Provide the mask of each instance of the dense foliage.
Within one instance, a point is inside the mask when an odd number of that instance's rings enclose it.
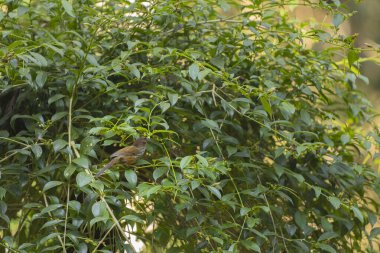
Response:
[[[376,158],[373,154],[380,140],[377,134],[363,129],[362,123],[371,121],[370,105],[356,89],[356,83],[368,81],[359,72],[359,49],[354,47],[354,37],[338,36],[339,26],[347,16],[339,1],[298,1],[304,7],[324,11],[327,16],[326,23],[298,21],[291,18],[291,12],[297,1],[252,0],[244,4],[232,1],[153,1],[149,2],[40,0],[36,1],[5,0],[0,5],[0,110],[0,204],[1,246],[9,252],[134,252],[127,230],[146,245],[146,251],[163,252],[354,252],[376,251],[379,228],[374,228],[379,210],[375,195],[380,192],[378,175],[369,167]],[[116,165],[100,178],[93,177],[109,159],[109,154],[121,147],[131,144],[139,136],[150,137],[146,155],[134,166]]]

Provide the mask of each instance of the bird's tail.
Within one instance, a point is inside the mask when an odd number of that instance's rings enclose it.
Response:
[[[96,175],[96,177],[97,177],[101,176],[104,172],[106,170],[115,164],[115,163],[119,160],[115,158],[113,159],[100,170]]]

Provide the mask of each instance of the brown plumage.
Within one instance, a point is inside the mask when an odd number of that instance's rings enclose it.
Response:
[[[106,169],[110,168],[112,166],[117,163],[123,163],[127,165],[130,165],[135,163],[145,152],[146,148],[147,138],[138,138],[133,144],[133,145],[123,148],[117,151],[110,156],[111,160],[108,164],[103,167],[96,175],[96,177],[98,177],[102,175]]]

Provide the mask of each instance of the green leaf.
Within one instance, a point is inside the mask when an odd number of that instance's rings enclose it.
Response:
[[[346,145],[350,140],[351,139],[349,134],[342,134],[340,138],[343,145]]]
[[[250,212],[252,210],[250,208],[246,207],[242,207],[240,210],[240,216],[244,216]]]
[[[192,156],[187,156],[183,158],[182,157],[180,164],[180,168],[183,169],[187,167],[189,165],[193,158]]]
[[[214,195],[219,199],[223,198],[222,197],[220,191],[216,188],[212,186],[207,186],[207,187],[213,195]]]
[[[217,131],[220,132],[220,129],[218,123],[212,120],[208,119],[204,120],[201,121],[202,126],[203,124],[204,126]]]
[[[64,205],[60,204],[52,204],[46,207],[41,210],[40,215],[42,215],[46,213],[51,212],[57,209],[62,207]]]
[[[64,54],[64,50],[50,44],[44,44],[44,46],[49,48],[53,50],[53,51],[57,53],[58,53],[62,58]]]
[[[223,57],[221,56],[217,56],[213,58],[212,57],[211,62],[212,64],[220,69],[223,69],[225,64],[225,61]]]
[[[234,146],[227,145],[226,150],[227,148],[228,157],[230,157],[236,153],[237,152],[237,148],[238,147]]]
[[[124,216],[120,219],[123,220],[131,221],[143,224],[145,223],[144,220],[135,215],[128,215]]]
[[[18,248],[19,251],[20,249],[20,251],[30,247],[33,246],[35,246],[35,244],[31,243],[25,243],[21,244]]]
[[[92,177],[86,173],[85,172],[81,172],[77,174],[76,180],[77,184],[79,187],[83,187],[88,184],[92,181]]]
[[[66,168],[64,172],[65,179],[66,178],[70,178],[70,176],[74,173],[76,169],[75,165],[71,164],[69,164]]]
[[[55,237],[59,236],[61,235],[57,232],[53,233],[49,233],[48,235],[41,238],[38,243],[41,245],[42,245],[47,241]]]
[[[196,181],[191,181],[191,189],[194,190],[200,186],[200,182]]]
[[[321,190],[322,191],[320,187],[314,186],[312,187],[315,193],[316,198],[318,199],[321,194]]]
[[[140,79],[141,75],[140,72],[136,66],[131,64],[128,64],[128,67],[132,74],[138,79]]]
[[[307,222],[306,215],[298,211],[297,211],[294,216],[295,221],[298,226],[302,229],[305,229],[307,226]]]
[[[0,186],[0,200],[1,200],[5,197],[7,190],[4,188]]]
[[[335,209],[338,209],[341,205],[341,201],[337,198],[333,196],[329,196],[331,197],[328,197],[328,201],[332,204]]]
[[[103,192],[104,190],[104,183],[102,181],[98,180],[94,181],[93,180],[90,184],[90,186],[94,188],[100,192]]]
[[[127,180],[131,185],[133,187],[135,187],[137,184],[138,178],[136,172],[133,170],[126,170],[124,173],[125,176]]]
[[[91,227],[95,224],[99,222],[103,222],[106,223],[106,222],[109,218],[101,216],[98,216],[90,220],[90,227]]]
[[[196,80],[198,76],[199,72],[199,69],[198,64],[194,63],[191,65],[190,66],[188,72],[189,72],[189,76],[194,80]]]
[[[301,115],[301,119],[307,126],[308,124],[308,126],[312,124],[312,121],[310,115],[307,111],[303,110],[301,110],[300,117]]]
[[[361,223],[364,223],[364,218],[362,213],[359,208],[358,208],[354,206],[352,206],[351,209],[353,212],[356,218],[358,218]]]
[[[333,24],[336,28],[337,27],[342,24],[344,20],[344,16],[342,14],[338,13],[336,13],[333,17]]]
[[[80,148],[80,153],[83,154],[90,155],[91,153],[94,149],[97,142],[100,140],[92,136],[87,136],[81,141]]]
[[[163,175],[168,171],[168,168],[166,167],[159,167],[155,169],[153,173],[153,178],[155,181]]]
[[[272,116],[272,109],[268,99],[266,96],[261,96],[260,99],[261,102],[265,111],[271,116]]]
[[[81,204],[81,203],[75,200],[70,200],[68,203],[68,205],[70,208],[78,213],[80,212]]]
[[[87,244],[83,243],[79,243],[78,247],[78,251],[76,252],[81,253],[88,253],[88,248]]]
[[[244,248],[248,249],[246,250],[251,250],[257,252],[261,252],[260,247],[254,242],[250,240],[244,240],[240,241],[240,242]]]
[[[47,59],[46,61],[45,57],[38,53],[34,52],[30,52],[30,53],[33,57],[35,60],[36,64],[37,64],[42,67],[46,67],[48,64]]]
[[[179,97],[178,94],[172,93],[168,93],[167,95],[171,105],[174,106],[177,102]]]
[[[145,195],[149,198],[150,195],[154,194],[159,191],[162,187],[161,185],[157,185],[152,187],[148,190],[147,190]]]
[[[318,246],[317,247],[325,251],[332,253],[337,253],[335,249],[329,245],[321,243],[320,243],[316,245]]]
[[[164,103],[160,103],[160,107],[162,112],[163,113],[169,109],[170,107],[170,103],[166,102],[162,102]]]
[[[33,144],[31,147],[31,149],[37,159],[40,158],[43,152],[41,147],[39,147],[41,146],[37,144]]]
[[[100,201],[99,202],[95,202],[92,206],[91,210],[94,217],[103,217],[108,218],[109,216],[108,209],[107,211],[106,204],[104,202]]]
[[[292,177],[296,178],[299,183],[303,183],[305,180],[305,179],[301,174],[295,173],[290,174],[292,175]]]
[[[202,166],[207,167],[209,166],[207,159],[201,155],[197,154],[196,155],[196,156],[199,162]]]
[[[350,49],[347,56],[350,67],[351,66],[359,59],[359,52],[356,50],[354,50]]]
[[[318,239],[318,241],[323,241],[338,237],[340,235],[338,234],[337,233],[328,231],[328,232],[323,233]]]
[[[57,121],[64,117],[68,114],[65,110],[64,112],[59,112],[54,114],[51,119],[53,122],[56,121]]]
[[[220,245],[223,245],[224,243],[224,241],[220,238],[216,237],[212,237],[212,239]]]
[[[58,139],[53,142],[53,146],[54,152],[57,152],[62,149],[68,144],[67,141],[60,139]]]
[[[370,233],[370,238],[373,239],[371,238],[376,238],[380,233],[380,227],[375,227],[374,229],[373,227]]]
[[[63,184],[63,182],[59,181],[51,181],[47,183],[46,183],[43,188],[43,190],[44,192],[59,185]]]
[[[81,157],[74,159],[73,162],[74,163],[78,165],[83,168],[88,169],[89,169],[90,165],[90,162],[88,158],[81,156]]]
[[[52,226],[54,226],[58,224],[63,222],[63,220],[52,220],[47,222],[40,228],[42,229]]]
[[[286,119],[290,118],[290,116],[291,116],[295,113],[295,109],[294,105],[291,104],[291,103],[284,101],[280,103],[280,108],[281,112]]]
[[[99,64],[96,59],[94,55],[90,54],[88,54],[86,58],[87,61],[94,66],[99,66]]]
[[[64,9],[67,14],[74,18],[76,17],[74,13],[72,5],[68,1],[64,0],[61,0],[62,5]]]
[[[204,79],[211,71],[211,70],[206,68],[206,69],[203,70],[198,73],[198,80],[200,80],[200,81]]]
[[[36,83],[39,88],[42,88],[44,85],[47,79],[47,73],[43,71],[38,71],[37,74],[36,79]]]

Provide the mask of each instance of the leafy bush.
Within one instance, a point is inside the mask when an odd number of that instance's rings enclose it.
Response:
[[[375,251],[378,228],[374,228],[379,210],[374,194],[379,192],[377,175],[370,167],[373,152],[380,140],[377,134],[364,130],[361,124],[372,120],[370,105],[355,88],[358,81],[368,81],[358,71],[360,49],[354,48],[354,38],[338,36],[339,26],[347,16],[339,1],[299,2],[307,7],[324,10],[332,17],[331,24],[292,20],[289,10],[296,6],[282,1],[256,0],[244,5],[234,1],[154,1],[150,2],[45,0],[24,2],[8,0],[1,4],[0,94],[1,114],[0,124],[1,182],[0,193],[1,245],[13,252],[94,252],[99,249],[108,252],[133,251],[126,228],[147,246],[146,251],[163,252],[347,252]],[[138,136],[150,136],[147,154],[134,166],[115,166],[99,179],[93,176],[108,160],[108,155],[120,147],[130,144]],[[320,46],[313,49],[305,45],[318,41]]]

